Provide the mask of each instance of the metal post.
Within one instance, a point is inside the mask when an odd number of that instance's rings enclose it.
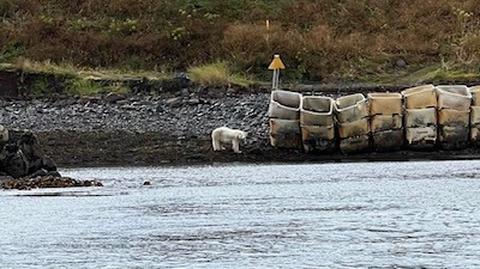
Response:
[[[279,79],[280,71],[281,69],[285,69],[285,65],[283,63],[280,58],[280,55],[276,54],[275,56],[274,54],[274,59],[270,65],[268,69],[273,71],[272,86],[272,90],[278,90],[279,88]]]

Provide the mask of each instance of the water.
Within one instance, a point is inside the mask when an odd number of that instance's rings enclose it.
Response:
[[[28,191],[0,191],[0,268],[352,268],[480,268],[480,161],[458,162],[368,163],[305,165],[269,165],[163,168],[124,168],[70,169],[61,171],[66,175],[78,178],[98,178],[106,184],[105,188]],[[145,180],[151,181],[153,186],[142,186]],[[63,196],[35,196],[59,193]]]

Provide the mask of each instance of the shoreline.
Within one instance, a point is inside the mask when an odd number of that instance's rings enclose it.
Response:
[[[268,136],[268,118],[269,92],[221,88],[190,87],[175,91],[146,95],[107,95],[92,97],[81,97],[30,99],[0,99],[0,114],[4,127],[11,128],[30,129],[36,134],[45,153],[55,161],[59,167],[142,166],[159,166],[206,165],[218,163],[311,163],[434,160],[457,160],[480,159],[480,148],[472,146],[462,150],[447,151],[438,149],[427,151],[416,151],[404,150],[379,153],[373,152],[344,155],[340,153],[328,154],[306,154],[301,150],[288,150],[276,149],[270,146]],[[237,155],[232,152],[213,152],[211,148],[210,133],[213,129],[222,126],[241,129],[249,133],[246,143],[241,146],[242,154]],[[333,93],[329,91],[323,95],[333,97],[349,94],[349,91]],[[385,91],[382,87],[377,91]]]
[[[208,137],[184,139],[179,141],[175,138],[165,139],[167,137],[159,133],[146,133],[142,134],[121,132],[110,133],[98,132],[79,133],[64,131],[37,133],[46,155],[53,156],[58,166],[64,168],[97,167],[117,167],[121,166],[134,167],[169,167],[206,165],[251,164],[308,164],[331,163],[374,162],[440,161],[455,160],[480,160],[480,150],[475,148],[469,148],[462,150],[447,151],[443,150],[421,151],[404,150],[389,152],[370,152],[346,155],[340,153],[324,154],[304,153],[300,150],[289,150],[275,149],[264,143],[261,148],[256,148],[256,145],[245,145],[242,154],[235,154],[231,151],[221,152],[212,152],[210,146],[210,141]],[[124,140],[120,147],[108,146],[117,143],[120,139]],[[95,136],[99,139],[91,139]]]

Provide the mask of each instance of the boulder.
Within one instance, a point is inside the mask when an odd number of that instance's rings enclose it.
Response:
[[[7,130],[9,134],[5,145],[1,147],[0,156],[0,173],[4,173],[14,178],[20,178],[34,175],[35,176],[42,176],[47,175],[52,172],[59,176],[56,165],[53,160],[45,155],[40,145],[36,136],[30,130],[23,130],[13,129],[11,130]]]

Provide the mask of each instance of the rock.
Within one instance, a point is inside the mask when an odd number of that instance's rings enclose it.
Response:
[[[20,138],[17,142],[18,147],[25,157],[28,162],[28,173],[33,173],[43,168],[43,164],[44,154],[41,148],[35,135],[31,132],[27,130]]]
[[[170,98],[165,101],[165,104],[171,107],[177,107],[181,105],[182,103],[182,98],[178,97],[173,97],[175,98]]]
[[[191,85],[191,81],[187,74],[183,72],[179,72],[181,73],[176,74],[173,79],[177,84],[179,86],[182,88],[185,88],[190,86]]]
[[[45,169],[42,169],[38,170],[30,175],[31,178],[42,177],[43,177],[48,175],[48,171],[45,170]]]
[[[55,171],[57,171],[57,167],[55,163],[52,159],[48,157],[44,157],[42,161],[42,168],[50,172]]]
[[[15,178],[27,177],[29,175],[36,177],[37,176],[44,176],[48,174],[48,172],[56,171],[56,164],[50,158],[46,157],[38,142],[37,138],[30,130],[23,130],[13,129],[9,131],[9,142],[2,148],[0,148],[0,173],[4,173]]]
[[[180,91],[180,95],[183,97],[188,97],[189,95],[189,90],[185,88]]]
[[[42,176],[41,177],[16,179],[6,180],[0,181],[0,189],[5,189],[9,190],[13,189],[24,190],[29,190],[35,188],[57,188],[80,187],[101,187],[104,185],[102,183],[96,180],[86,180],[82,181],[66,177]]]
[[[103,98],[104,100],[105,101],[109,103],[115,103],[121,100],[123,100],[127,98],[122,94],[111,92],[110,92]]]
[[[150,186],[151,184],[151,182],[150,181],[146,181],[142,184],[145,186]]]
[[[165,110],[162,105],[157,105],[156,109],[155,110],[156,113],[163,113]]]
[[[47,175],[48,176],[57,177],[61,177],[61,174],[57,171],[49,171]]]
[[[28,171],[29,165],[27,160],[25,156],[21,150],[20,150],[16,144],[7,144],[4,148],[4,152],[2,152],[2,163],[3,171],[9,175],[15,178],[19,178],[28,175]]]
[[[395,67],[400,68],[402,69],[407,67],[407,64],[405,60],[403,59],[398,59],[397,61],[396,59],[395,66]]]
[[[188,102],[189,105],[196,105],[200,104],[200,100],[197,98],[191,98],[193,99],[189,99]]]

